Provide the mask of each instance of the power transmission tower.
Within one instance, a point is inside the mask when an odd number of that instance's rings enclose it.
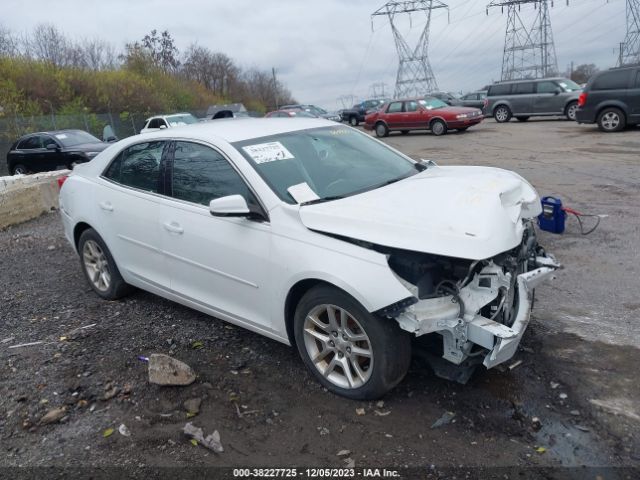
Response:
[[[348,95],[343,95],[337,98],[338,101],[342,106],[343,109],[347,109],[352,107],[355,103],[355,96],[351,94],[346,94]]]
[[[372,99],[381,99],[386,98],[386,90],[387,84],[383,82],[380,82],[371,84],[369,90],[370,94],[369,94]]]
[[[619,66],[637,63],[640,63],[640,0],[626,0],[626,19],[627,27],[624,42],[620,44],[620,49],[618,63]]]
[[[558,67],[550,19],[548,0],[493,0],[487,6],[487,14],[489,8],[496,7],[507,8],[507,23],[503,56],[501,80],[509,80],[527,78],[543,78],[558,74]],[[536,11],[535,19],[530,27],[525,24],[520,14],[521,5],[533,4]]]
[[[392,30],[399,59],[394,98],[420,96],[439,89],[428,58],[429,34],[432,10],[443,8],[448,9],[448,5],[438,0],[414,0],[412,1],[389,1],[383,6],[372,14],[372,17],[379,16],[387,16]],[[396,16],[402,14],[410,14],[415,12],[423,12],[426,16],[426,22],[418,43],[414,49],[410,48],[400,32],[395,22]]]

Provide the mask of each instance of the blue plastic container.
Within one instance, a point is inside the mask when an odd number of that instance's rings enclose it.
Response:
[[[565,225],[566,214],[562,208],[562,204],[561,199],[549,196],[541,198],[542,212],[538,218],[539,227],[543,230],[558,234],[564,233]]]

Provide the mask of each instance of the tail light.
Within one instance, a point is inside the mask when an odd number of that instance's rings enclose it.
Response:
[[[69,176],[65,175],[58,178],[57,181],[59,188],[60,189],[68,177]]]
[[[578,105],[579,107],[583,107],[586,103],[587,98],[587,94],[588,93],[584,92],[580,94],[578,100]]]

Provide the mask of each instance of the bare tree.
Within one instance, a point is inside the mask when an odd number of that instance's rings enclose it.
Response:
[[[192,44],[187,50],[182,68],[182,72],[184,76],[192,80],[197,81],[216,94],[223,97],[228,95],[237,81],[240,75],[240,70],[227,55],[220,53],[215,53],[206,48]]]
[[[28,46],[28,51],[33,58],[41,60],[50,63],[55,66],[63,66],[67,64],[69,42],[62,32],[60,32],[53,24],[40,24],[34,30],[31,36],[27,38]]]
[[[10,30],[1,25],[0,26],[0,57],[13,57],[19,55],[19,43],[18,39],[14,36]]]
[[[117,57],[113,45],[103,40],[96,38],[92,39],[86,39],[83,41],[81,46],[84,58],[84,63],[88,69],[96,71],[112,69],[116,67],[116,59]]]
[[[589,80],[589,78],[599,71],[599,70],[595,64],[581,64],[576,67],[571,74],[571,79],[580,84],[585,83]]]

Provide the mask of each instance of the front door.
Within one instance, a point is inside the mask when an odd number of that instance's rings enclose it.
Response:
[[[566,96],[562,88],[554,81],[545,80],[537,82],[537,91],[534,104],[534,113],[539,114],[563,114],[564,105]]]
[[[253,325],[258,328],[273,331],[268,306],[272,297],[270,274],[273,270],[270,264],[271,228],[268,222],[239,217],[216,217],[211,215],[208,205],[213,199],[236,194],[242,195],[250,205],[257,205],[257,200],[242,178],[224,156],[212,147],[194,142],[176,141],[172,171],[167,186],[167,197],[164,202],[159,219],[162,230],[164,248],[171,279],[171,289],[180,296],[214,310],[221,314]]]

